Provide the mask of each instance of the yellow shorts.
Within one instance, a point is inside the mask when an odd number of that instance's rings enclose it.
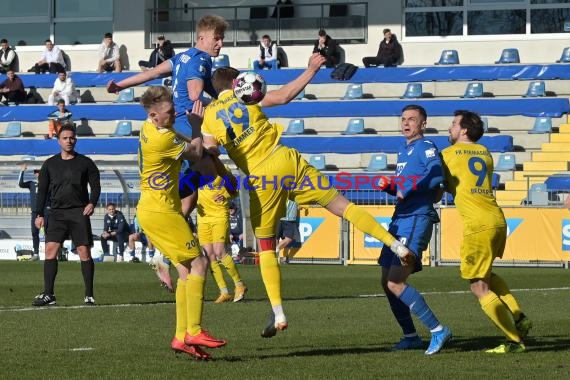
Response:
[[[250,214],[252,227],[257,238],[265,238],[274,237],[281,217],[285,216],[287,199],[295,200],[299,205],[317,203],[323,206],[327,205],[338,195],[338,191],[331,185],[328,179],[306,161],[297,150],[285,147],[279,147],[265,162],[254,169],[250,174],[248,184],[255,189],[249,191],[250,199]]]
[[[507,231],[507,227],[500,227],[492,228],[474,233],[469,234],[464,236],[460,251],[461,262],[460,267],[461,277],[469,280],[474,279],[489,278],[491,271],[493,262],[495,258],[502,257],[505,248]]]
[[[217,243],[225,243],[228,241],[229,227],[229,220],[226,218],[204,218],[198,217],[198,240],[201,245]]]
[[[146,235],[160,251],[166,257],[171,260],[174,265],[191,260],[201,255],[201,250],[197,241],[191,231],[186,221],[182,215],[177,213],[164,213],[147,211],[139,208],[137,211],[137,216],[139,223]]]

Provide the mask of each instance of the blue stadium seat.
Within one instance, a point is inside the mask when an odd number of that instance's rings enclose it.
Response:
[[[500,174],[493,172],[492,177],[492,184],[491,182],[492,189],[498,189],[500,184]]]
[[[132,132],[132,121],[128,120],[119,120],[121,121],[117,121],[116,126],[115,132],[109,136],[111,137],[120,137],[131,136]]]
[[[293,99],[296,100],[302,100],[306,99],[305,96],[305,89],[304,89]]]
[[[434,63],[434,64],[439,65],[460,64],[457,50],[443,50],[440,57],[439,61]]]
[[[496,171],[511,171],[516,170],[516,158],[514,153],[502,153],[499,157],[498,162],[494,169]]]
[[[528,133],[531,134],[537,134],[550,133],[552,130],[552,121],[550,117],[537,117],[535,120],[533,127]]]
[[[526,94],[523,95],[523,97],[542,97],[546,95],[545,86],[545,82],[543,81],[532,81],[531,83],[530,81]]]
[[[341,99],[343,100],[362,99],[363,97],[363,93],[362,84],[349,84],[347,87],[345,94]]]
[[[520,63],[520,59],[518,49],[514,48],[506,48],[508,49],[503,49],[503,50],[500,57],[498,61],[495,61],[496,64]]]
[[[342,135],[348,135],[363,134],[364,132],[364,119],[360,118],[351,118],[348,122],[347,129],[346,127],[345,131],[341,132]]]
[[[537,183],[530,186],[528,197],[528,201],[534,206],[544,206],[548,205],[549,195],[546,184],[542,183]]]
[[[384,153],[379,153],[375,154],[372,154],[368,165],[364,170],[369,172],[373,172],[382,171],[387,169],[387,155]]]
[[[214,70],[221,67],[229,67],[230,63],[229,56],[225,54],[221,54],[217,57],[212,58],[212,69]]]
[[[466,89],[465,94],[460,98],[478,98],[483,96],[483,83],[479,82],[471,82],[473,83],[468,83]]]
[[[408,83],[408,84],[404,93],[400,98],[405,99],[410,99],[419,98],[422,96],[423,92],[423,88],[421,83]]]
[[[444,193],[441,200],[441,204],[444,205],[454,205],[454,198],[452,194],[447,192],[444,192]]]
[[[315,154],[310,156],[309,163],[317,169],[320,170],[325,170],[326,166],[326,162],[325,155],[323,154]]]
[[[570,47],[565,47],[567,48],[564,48],[561,56],[559,60],[555,61],[558,63],[569,63],[570,61]]]
[[[304,132],[304,120],[302,119],[294,119],[289,121],[289,124],[287,130],[282,133],[285,135],[302,135]]]
[[[119,92],[118,98],[113,102],[115,103],[125,103],[134,102],[134,88],[128,88]]]
[[[22,132],[21,122],[17,121],[13,121],[8,123],[4,132],[4,133],[0,134],[0,138],[9,138],[20,137],[20,136]]]

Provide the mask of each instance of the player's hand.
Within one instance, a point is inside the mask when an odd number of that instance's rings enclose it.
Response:
[[[214,198],[214,202],[219,203],[223,202],[226,198],[223,194],[216,194],[215,196],[214,194],[213,200]]]
[[[400,201],[400,202],[404,200],[404,197],[401,191],[397,191],[397,192],[396,196],[398,201]]]
[[[115,80],[110,80],[107,84],[107,90],[109,93],[113,93],[118,94],[123,88],[117,85],[114,81]]]
[[[398,257],[403,266],[410,266],[414,264],[415,260],[415,255],[403,244],[400,241],[396,240],[391,244],[390,248]]]
[[[41,229],[44,225],[44,218],[39,216],[37,216],[34,222],[37,229]]]
[[[208,147],[205,147],[205,149],[209,155],[216,157],[218,157],[221,153],[218,146],[212,146]]]
[[[201,128],[201,127],[203,120],[204,112],[204,108],[202,103],[200,100],[196,100],[193,105],[191,113],[187,115],[189,123],[190,123],[193,128]]]
[[[381,175],[379,178],[377,185],[381,190],[386,190],[390,184],[390,183],[389,179],[385,176]]]
[[[21,171],[25,171],[26,170],[28,166],[27,163],[23,163],[20,165]]]
[[[89,203],[89,205],[88,203],[84,209],[83,214],[83,215],[87,216],[91,216],[93,214],[94,210],[94,208],[93,204]]]
[[[320,54],[318,53],[313,53],[310,58],[309,61],[308,68],[314,70],[314,71],[318,71],[322,65],[326,63],[326,58]]]
[[[565,207],[569,209],[570,211],[570,195],[566,197],[565,202]]]

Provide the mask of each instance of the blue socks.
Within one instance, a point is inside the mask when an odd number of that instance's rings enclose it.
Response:
[[[401,294],[399,300],[409,307],[410,311],[427,327],[431,330],[435,329],[439,324],[439,322],[435,315],[429,307],[425,301],[423,297],[416,289],[409,285],[408,284]]]
[[[411,316],[410,308],[391,292],[387,291],[386,293],[392,312],[398,323],[401,326],[404,336],[410,336],[416,334],[416,330]]]

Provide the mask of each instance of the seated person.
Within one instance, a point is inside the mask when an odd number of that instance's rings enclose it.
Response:
[[[151,260],[154,256],[155,250],[152,243],[146,236],[142,230],[138,222],[137,218],[135,213],[132,226],[131,232],[128,238],[128,243],[129,253],[131,257],[131,262],[136,263],[140,263],[140,260],[136,257],[135,252],[135,242],[140,241],[143,245],[143,247],[146,246],[148,251],[148,256]]]
[[[58,133],[64,125],[73,125],[72,114],[69,110],[65,108],[66,102],[62,99],[57,100],[57,109],[48,115],[48,133],[45,138],[57,138]]]
[[[277,60],[278,48],[275,42],[271,41],[269,35],[264,35],[261,42],[259,46],[259,51],[256,59],[253,63],[254,69],[261,70],[265,68],[272,69],[278,69],[278,62]]]
[[[341,53],[340,48],[337,42],[328,35],[325,30],[321,29],[318,33],[318,40],[314,43],[313,53],[318,53],[325,57],[326,61],[325,66],[328,68],[333,68],[340,63]]]
[[[12,69],[9,69],[6,74],[7,78],[0,84],[0,102],[3,96],[5,99],[4,104],[8,104],[8,102],[21,103],[26,100],[26,92],[22,81],[20,77],[16,75]]]
[[[243,222],[241,212],[237,208],[236,204],[234,202],[230,202],[228,207],[229,211],[230,240],[230,244],[237,244],[241,249],[243,246]]]
[[[9,45],[7,39],[2,39],[0,42],[0,73],[5,74],[9,70],[16,70],[17,56],[15,52]]]
[[[116,210],[116,205],[113,203],[108,203],[106,207],[106,214],[104,218],[104,225],[103,232],[101,235],[101,245],[104,257],[109,255],[109,246],[108,241],[113,241],[118,243],[118,253],[116,259],[117,263],[123,261],[123,257],[125,248],[125,244],[129,234],[130,233],[128,224],[124,216],[120,211]]]
[[[122,67],[120,59],[120,52],[119,47],[113,40],[112,33],[106,33],[98,51],[98,67],[97,71],[101,73],[104,72],[112,72],[110,71],[118,72],[122,72]]]
[[[27,72],[34,72],[37,74],[44,73],[48,72],[53,74],[66,69],[65,61],[64,60],[63,55],[59,47],[54,45],[50,38],[45,41],[45,48],[42,53],[40,60]]]
[[[396,66],[402,63],[403,59],[403,52],[402,47],[397,40],[396,36],[391,33],[390,29],[384,29],[383,32],[384,38],[381,42],[376,57],[364,57],[362,61],[365,67],[379,66],[390,67]]]
[[[165,39],[165,35],[160,35],[157,39],[158,43],[156,48],[152,52],[150,56],[149,61],[145,61],[141,60],[138,63],[140,67],[143,71],[157,66],[163,62],[173,57],[175,54],[174,50],[170,41]]]
[[[53,88],[48,98],[48,105],[54,105],[56,101],[60,99],[64,100],[65,104],[69,104],[79,102],[78,92],[75,88],[75,85],[70,77],[68,77],[65,70],[61,70],[58,74],[58,78],[55,80]]]

